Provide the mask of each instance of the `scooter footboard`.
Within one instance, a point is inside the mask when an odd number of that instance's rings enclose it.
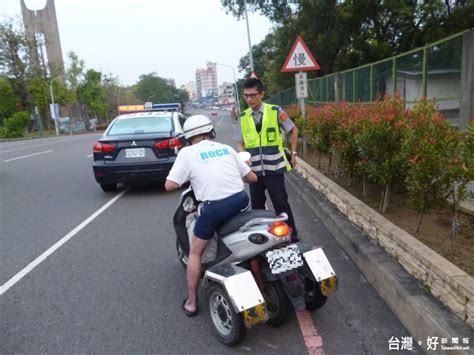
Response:
[[[322,294],[326,296],[336,291],[338,286],[338,280],[336,275],[322,248],[317,248],[310,250],[303,253],[303,257],[306,264],[313,275],[314,281],[318,283],[320,287]]]
[[[204,279],[209,281],[213,281],[220,284],[224,287],[227,294],[231,300],[233,308],[236,313],[243,313],[244,320],[247,327],[266,320],[266,314],[264,304],[265,300],[251,272],[238,266],[230,264],[226,264],[212,267],[205,272]]]

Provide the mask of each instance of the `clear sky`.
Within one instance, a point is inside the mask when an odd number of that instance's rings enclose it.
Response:
[[[128,85],[135,83],[140,75],[155,72],[163,78],[174,78],[178,87],[190,81],[195,81],[195,72],[197,68],[205,68],[207,60],[233,66],[237,79],[243,76],[237,69],[240,58],[248,52],[248,43],[246,23],[245,19],[238,20],[223,10],[219,0],[56,0],[55,4],[64,59],[67,60],[67,52],[74,51],[85,63],[87,68],[92,68],[118,76],[121,84]],[[249,13],[250,36],[253,45],[259,43],[271,29],[271,23],[264,17],[255,13]],[[21,19],[20,0],[0,0],[0,15]],[[234,81],[231,68],[218,66],[218,83]],[[30,9],[38,9],[44,7],[46,0],[24,0]]]

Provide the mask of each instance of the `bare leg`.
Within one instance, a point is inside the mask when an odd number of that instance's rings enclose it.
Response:
[[[210,240],[203,240],[193,236],[192,238],[190,252],[188,260],[187,271],[188,296],[188,300],[186,303],[185,308],[189,311],[194,312],[197,308],[197,302],[198,290],[201,273],[201,261],[202,255]]]

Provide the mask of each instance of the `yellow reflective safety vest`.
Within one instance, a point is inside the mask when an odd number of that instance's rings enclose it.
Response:
[[[251,155],[251,168],[258,176],[267,175],[278,175],[291,170],[291,167],[284,154],[282,137],[278,121],[279,107],[272,105],[263,103],[263,107],[262,126],[259,134],[257,131],[250,107],[243,112],[240,118],[243,141],[245,148]]]

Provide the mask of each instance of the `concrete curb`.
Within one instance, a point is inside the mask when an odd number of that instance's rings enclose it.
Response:
[[[474,333],[470,325],[454,315],[437,299],[430,294],[425,288],[421,287],[419,282],[402,267],[407,248],[413,248],[415,252],[426,251],[417,244],[411,245],[408,240],[393,241],[389,251],[394,252],[400,264],[387,252],[380,247],[380,237],[374,241],[367,237],[367,224],[360,230],[347,219],[349,215],[363,225],[371,222],[371,218],[380,217],[385,220],[382,227],[376,223],[368,227],[373,229],[372,234],[380,235],[388,232],[392,237],[399,232],[393,224],[361,202],[304,162],[299,160],[298,174],[287,174],[287,181],[299,194],[326,227],[334,236],[336,240],[365,276],[370,283],[413,336],[425,344],[428,337],[449,338],[467,338],[474,339]],[[341,203],[334,203],[335,195],[345,193],[346,195],[337,197],[347,205],[341,208]],[[436,256],[446,261],[428,248],[431,252],[425,257],[432,258]],[[403,247],[399,247],[397,242],[409,243]],[[425,272],[433,278],[432,269]],[[438,268],[446,267],[446,263],[442,263]],[[334,205],[343,210],[343,215]],[[459,350],[453,353],[468,353]],[[459,282],[450,279],[455,285]],[[344,275],[340,275],[342,283]],[[463,285],[470,290],[469,285]],[[435,258],[435,263],[440,261]],[[441,352],[445,354],[447,350]]]

